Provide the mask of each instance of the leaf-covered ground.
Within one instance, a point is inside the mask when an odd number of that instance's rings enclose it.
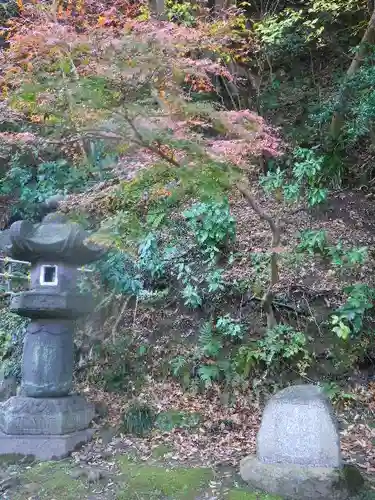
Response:
[[[323,258],[315,257],[310,259],[305,255],[297,262],[285,259],[280,266],[280,282],[277,289],[277,298],[282,297],[287,306],[302,313],[298,325],[304,331],[311,331],[311,349],[319,356],[326,355],[328,330],[322,322],[332,310],[343,303],[342,287],[357,281],[373,286],[374,210],[371,198],[361,191],[344,191],[335,194],[324,208],[312,213],[302,210],[293,214],[284,228],[281,240],[281,251],[287,256],[298,243],[298,234],[304,230],[326,230],[330,244],[335,244],[340,240],[347,246],[368,246],[370,259],[360,270],[341,273]],[[168,381],[160,382],[150,379],[136,398],[146,401],[159,411],[183,411],[202,415],[201,425],[195,429],[176,429],[169,433],[154,432],[150,438],[124,440],[134,444],[145,459],[153,454],[153,449],[163,444],[172,449],[170,458],[178,463],[192,463],[204,466],[227,465],[237,467],[240,459],[255,451],[255,440],[261,417],[262,403],[255,391],[250,389],[246,392],[235,391],[231,395],[218,387],[203,395],[184,391],[179,384]],[[337,409],[340,421],[343,455],[347,461],[355,463],[371,475],[375,472],[375,432],[373,428],[375,388],[367,374],[351,364],[344,376],[349,384],[347,390],[353,398],[339,402]],[[148,367],[151,374],[155,364],[166,364],[170,340],[181,342],[181,353],[190,347],[189,341],[198,330],[192,314],[172,303],[170,310],[163,308],[143,309],[140,305],[135,313],[128,309],[117,332],[130,326],[139,338],[152,343],[154,356]],[[228,271],[232,278],[254,280],[254,267],[248,255],[253,251],[265,252],[269,249],[270,233],[268,228],[240,197],[232,196],[231,209],[237,220],[237,247],[243,257]],[[121,416],[129,404],[129,395],[107,394],[91,384],[79,387],[94,401],[105,401],[109,410],[107,423],[115,428],[120,424]],[[258,201],[275,218],[285,215],[286,208],[258,193]],[[334,375],[330,364],[324,367],[324,356],[318,360],[320,372],[314,380],[307,376],[299,381],[309,383],[324,379],[330,381]],[[261,330],[263,321],[259,307],[253,314],[244,308],[242,315],[252,315],[251,331],[254,336]],[[280,307],[281,314],[287,314],[289,308]]]
[[[118,435],[114,440],[116,446],[132,449],[143,461],[149,460],[162,450],[164,460],[173,465],[189,465],[238,470],[240,459],[256,452],[256,438],[261,418],[261,409],[250,393],[242,395],[237,394],[236,404],[230,406],[226,406],[226,396],[218,389],[203,395],[184,392],[178,384],[171,382],[159,382],[151,380],[145,386],[140,398],[156,408],[160,412],[182,412],[188,415],[193,413],[201,416],[199,424],[191,428],[175,428],[169,431],[154,429],[148,436],[141,438],[121,434],[121,416],[130,404],[126,396],[110,394],[98,390],[93,386],[86,388],[86,395],[91,401],[106,405],[108,413],[98,427],[97,444],[99,448],[114,434]],[[355,464],[366,474],[373,474],[375,470],[375,421],[372,409],[375,396],[375,386],[371,384],[365,388],[358,385],[351,393],[359,398],[352,405],[337,410],[343,455],[345,462]],[[108,449],[112,448],[113,444],[108,444]]]

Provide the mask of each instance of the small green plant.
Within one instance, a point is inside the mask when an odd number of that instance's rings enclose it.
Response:
[[[296,148],[293,153],[294,163],[290,180],[286,179],[286,172],[281,170],[279,167],[275,170],[269,170],[265,176],[261,177],[260,183],[267,194],[275,193],[283,191],[284,201],[293,203],[299,200],[304,196],[309,206],[315,206],[325,201],[327,197],[328,191],[322,184],[324,177],[324,168],[327,161],[326,157],[318,154],[313,150],[301,148]]]
[[[171,373],[172,371],[173,376],[177,377],[181,375],[181,374],[186,368],[188,364],[188,362],[185,356],[177,356],[170,361]]]
[[[141,270],[150,273],[152,278],[161,278],[164,274],[165,269],[164,263],[160,254],[157,238],[154,233],[149,233],[144,239],[139,246],[138,251],[139,255],[139,259],[138,264]]]
[[[166,11],[168,19],[177,23],[182,24],[188,27],[193,27],[196,23],[195,13],[197,9],[197,6],[188,1],[180,2],[173,0],[166,0]]]
[[[332,264],[337,267],[346,269],[349,268],[358,268],[365,264],[368,259],[368,247],[353,247],[350,249],[345,250],[342,243],[340,241],[336,246],[330,249],[330,255],[332,259]]]
[[[116,250],[111,250],[96,266],[102,283],[110,288],[114,292],[118,294],[138,296],[143,288],[142,280],[137,265],[129,254],[125,252]]]
[[[218,317],[216,323],[216,328],[217,332],[224,336],[229,337],[233,339],[242,339],[244,335],[242,325],[237,321],[230,316],[230,314],[226,314],[225,316]]]
[[[194,204],[190,209],[185,211],[183,214],[191,231],[193,232],[197,242],[209,259],[213,259],[215,255],[227,247],[229,243],[234,241],[235,237],[235,220],[230,213],[228,202],[199,203]]]
[[[343,242],[339,241],[334,247],[329,245],[326,231],[322,230],[317,231],[311,230],[307,230],[300,233],[300,242],[296,248],[297,252],[305,252],[311,255],[320,255],[324,257],[331,257],[332,266],[346,270],[353,268],[359,268],[367,262],[368,258],[368,251],[367,247],[360,247],[344,248]]]
[[[264,337],[258,341],[252,343],[241,347],[236,358],[236,367],[240,374],[246,378],[249,377],[252,370],[262,365],[268,370],[280,370],[282,365],[285,364],[289,366],[296,365],[300,374],[304,373],[311,361],[311,357],[306,347],[307,339],[303,333],[295,330],[291,326],[281,324],[267,331]]]
[[[322,383],[321,386],[324,392],[330,399],[335,406],[342,403],[346,404],[356,400],[355,394],[349,393],[344,391],[337,383],[333,382]]]
[[[202,305],[202,298],[199,292],[198,287],[190,283],[185,286],[185,287],[182,291],[182,297],[184,298],[184,302],[186,306],[193,308],[191,309],[196,309]]]
[[[346,340],[349,338],[351,331],[350,327],[346,324],[345,324],[343,320],[340,316],[334,315],[331,318],[331,324],[332,330],[337,336],[338,337],[344,340]]]
[[[252,268],[254,272],[252,273],[253,279],[249,287],[252,291],[252,292],[256,297],[260,297],[263,295],[268,283],[270,270],[271,256],[268,252],[257,253],[252,253],[251,258]]]
[[[367,285],[362,283],[344,288],[344,292],[347,296],[346,302],[339,308],[335,311],[331,318],[331,326],[336,335],[345,340],[352,336],[357,336],[361,334],[363,329],[363,325],[367,311],[373,308],[373,301],[375,297],[375,290]]]
[[[300,233],[300,242],[297,247],[297,251],[302,252],[306,252],[311,255],[319,254],[322,255],[327,255],[329,249],[326,231],[322,230],[317,231],[307,230]]]
[[[221,292],[225,290],[225,284],[223,276],[223,269],[214,269],[213,271],[209,272],[206,279],[208,287],[208,292],[210,293],[214,293]]]
[[[203,383],[206,389],[211,387],[214,381],[218,381],[220,377],[221,372],[220,368],[217,363],[213,363],[211,364],[205,364],[201,365],[198,369],[198,375],[201,380]]]
[[[198,351],[199,357],[207,357],[216,359],[220,353],[223,347],[223,342],[221,338],[214,334],[214,330],[210,321],[203,324],[200,330],[198,342]]]
[[[179,356],[171,360],[170,363],[173,375],[181,380],[185,386],[192,385],[199,386],[196,381],[197,377],[205,389],[210,388],[214,382],[224,382],[227,384],[234,380],[234,375],[233,364],[228,357],[228,353],[224,355],[224,347],[231,344],[225,340],[230,337],[231,340],[241,338],[238,328],[238,323],[228,315],[219,319],[224,320],[218,322],[223,325],[217,328],[217,323],[205,322],[200,328],[197,348],[188,356]]]
[[[123,416],[122,421],[122,429],[124,433],[130,434],[138,436],[144,436],[151,431],[154,425],[155,421],[155,413],[153,409],[146,404],[136,402],[130,406]]]
[[[280,191],[285,183],[285,173],[278,167],[274,170],[269,170],[266,175],[261,177],[259,181],[260,184],[266,193],[269,194],[273,193],[277,191]]]

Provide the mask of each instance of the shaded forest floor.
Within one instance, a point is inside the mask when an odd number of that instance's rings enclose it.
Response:
[[[326,322],[333,309],[343,303],[343,287],[361,281],[372,287],[374,274],[375,210],[371,193],[359,191],[338,191],[324,208],[311,212],[297,208],[283,229],[281,244],[285,257],[280,266],[280,281],[276,289],[277,298],[283,305],[276,308],[279,320],[294,323],[309,335],[309,347],[315,358],[315,364],[306,376],[288,373],[290,382],[311,383],[337,381],[343,390],[334,400],[339,421],[343,455],[346,462],[355,464],[366,474],[372,476],[375,472],[375,385],[372,381],[373,363],[370,346],[363,366],[356,366],[345,363],[342,371],[338,370],[326,354],[333,339]],[[255,452],[255,443],[265,397],[250,388],[246,391],[234,390],[230,395],[219,384],[203,394],[183,389],[180,385],[166,378],[149,375],[136,398],[161,412],[178,412],[200,414],[200,424],[194,429],[176,428],[168,432],[154,431],[146,438],[123,437],[123,442],[134,447],[145,462],[160,448],[167,450],[166,456],[172,463],[208,467],[228,467],[236,471],[242,457]],[[143,308],[140,304],[135,315],[132,308],[125,312],[118,332],[131,330],[140,344],[143,340],[152,344],[153,353],[145,369],[152,375],[174,355],[186,352],[193,344],[203,315],[190,312],[176,301],[170,307]],[[256,252],[267,252],[270,244],[270,233],[268,228],[239,196],[234,195],[230,200],[231,210],[237,221],[237,234],[236,249],[242,256],[228,272],[228,279],[242,279],[253,283],[260,270],[255,269],[249,254]],[[330,244],[335,245],[340,241],[346,246],[367,246],[370,257],[366,265],[357,271],[338,272],[327,259],[304,254],[301,259],[294,251],[300,232],[306,230],[325,230]],[[94,403],[104,402],[108,411],[101,425],[118,430],[121,424],[121,419],[132,398],[129,394],[106,393],[92,383],[83,383],[78,386]],[[258,302],[250,301],[243,307],[249,296],[245,294],[240,300],[228,301],[226,307],[231,314],[239,314],[248,327],[250,338],[258,338],[264,330],[264,319]],[[276,219],[285,216],[285,206],[276,203],[257,192],[258,203]],[[275,378],[274,388],[286,381]],[[369,318],[369,329],[373,321]]]
[[[148,437],[138,438],[122,435],[118,428],[120,414],[128,405],[125,397],[95,391],[95,387],[85,388],[90,399],[108,410],[108,414],[97,423],[94,440],[72,454],[71,458],[58,462],[34,463],[18,461],[15,457],[3,457],[0,466],[0,491],[4,500],[74,500],[78,498],[85,500],[205,500],[278,500],[274,496],[252,491],[242,481],[239,475],[239,460],[247,454],[255,452],[255,436],[258,429],[260,410],[246,398],[233,410],[224,409],[218,397],[196,396],[185,394],[174,384],[149,382],[142,395],[145,401],[157,401],[160,411],[174,411],[199,412],[202,420],[196,429],[175,429],[171,432],[152,432]],[[343,450],[346,462],[357,464],[370,482],[374,472],[374,452],[372,444],[375,436],[370,421],[363,418],[365,414],[347,410],[339,415]],[[366,500],[375,499],[375,492],[366,492]]]

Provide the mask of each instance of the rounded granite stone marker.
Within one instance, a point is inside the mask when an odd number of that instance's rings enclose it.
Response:
[[[295,464],[303,466],[339,468],[342,464],[341,459],[339,435],[336,419],[330,402],[318,386],[311,385],[299,385],[289,387],[279,392],[271,398],[265,408],[260,429],[257,438],[257,455],[259,460],[264,463],[270,463]]]

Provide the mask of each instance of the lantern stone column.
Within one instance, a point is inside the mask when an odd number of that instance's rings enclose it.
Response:
[[[82,396],[71,394],[73,373],[73,327],[75,319],[90,312],[91,308],[90,296],[80,294],[77,288],[78,267],[99,259],[104,253],[103,249],[87,242],[88,234],[78,224],[69,222],[64,216],[51,214],[44,218],[41,224],[32,224],[26,221],[15,222],[9,230],[10,242],[6,251],[12,258],[31,262],[31,289],[12,296],[10,308],[12,312],[31,319],[25,336],[22,361],[22,380],[19,394],[0,404],[0,454],[16,453],[33,456],[38,459],[45,460],[64,458],[79,445],[89,440],[92,434],[89,425],[94,415],[94,409]]]

